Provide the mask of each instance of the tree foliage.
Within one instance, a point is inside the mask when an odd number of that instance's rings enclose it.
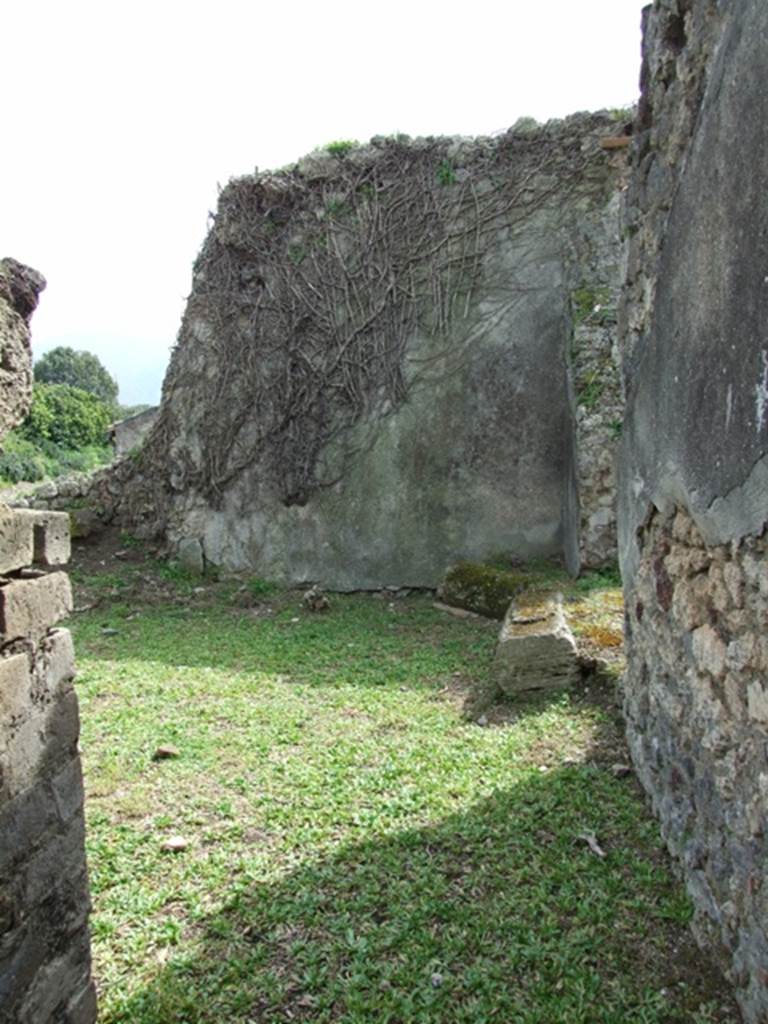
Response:
[[[106,440],[106,431],[111,419],[111,409],[98,397],[81,389],[60,383],[55,384],[35,383],[33,390],[33,399],[31,409],[19,430],[21,435],[37,445],[49,443],[67,449],[77,449],[92,445],[103,445]]]
[[[59,346],[44,354],[34,365],[34,379],[40,383],[68,385],[94,395],[108,406],[115,406],[118,398],[118,384],[94,354],[86,351],[77,351],[67,346]]]

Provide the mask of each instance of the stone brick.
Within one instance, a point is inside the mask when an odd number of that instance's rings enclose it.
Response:
[[[755,668],[761,672],[768,672],[768,637],[760,635],[753,638],[754,644],[754,653],[752,658],[752,662]]]
[[[726,651],[726,663],[728,668],[738,672],[742,671],[749,666],[756,651],[756,646],[755,639],[752,635],[748,634],[728,643]]]
[[[710,559],[706,551],[684,547],[676,547],[671,551],[666,560],[667,571],[674,576],[693,576],[709,568]]]
[[[761,681],[755,680],[748,685],[747,694],[748,711],[750,718],[763,725],[768,725],[768,691]]]
[[[494,665],[494,677],[502,690],[509,694],[531,689],[558,688],[570,685],[578,678],[579,668],[575,641],[566,622],[562,606],[562,597],[531,600],[527,603],[513,602],[501,627]]]
[[[63,572],[47,575],[29,568],[34,563],[47,567],[64,563],[70,554],[68,517],[64,514],[11,510],[0,504],[0,879],[0,1024],[93,1024],[96,1018],[95,992],[90,977],[90,955],[87,918],[90,907],[84,851],[83,793],[77,744],[79,725],[77,702],[71,683],[74,675],[72,642],[67,630],[50,628],[71,610],[71,587]],[[21,418],[32,394],[28,322],[45,279],[12,259],[0,260],[0,348],[4,354],[0,375],[0,435]]]
[[[62,565],[69,561],[71,551],[69,515],[65,512],[60,512],[29,510],[16,510],[17,517],[33,529],[33,563],[47,567]]]
[[[72,593],[68,576],[62,571],[6,581],[0,587],[0,635],[7,641],[23,637],[29,637],[38,641],[50,627],[70,613],[72,606]]]
[[[65,1017],[65,1024],[93,1024],[97,1017],[97,1008],[96,991],[93,982],[89,980],[85,987],[72,998],[67,1006]]]
[[[69,998],[69,991],[76,985],[78,989],[87,984],[89,960],[87,936],[80,935],[64,952],[48,961],[36,974],[26,993],[17,1018],[19,1024],[48,1024],[48,1022],[66,1020],[65,1014]]]
[[[684,579],[678,583],[674,590],[672,602],[672,610],[675,618],[682,630],[691,631],[705,623],[709,617],[709,596],[706,577],[698,576],[690,580]]]
[[[26,991],[38,972],[43,966],[49,954],[44,934],[33,928],[30,922],[26,921],[14,931],[0,949],[0,1024],[19,1024],[19,1005]],[[48,1024],[41,1020],[35,1024]]]
[[[8,656],[0,659],[0,721],[3,730],[0,734],[0,763],[2,760],[4,743],[10,730],[28,714],[30,703],[31,681],[30,658],[24,653]]]
[[[54,775],[50,782],[52,789],[56,807],[60,819],[64,824],[82,809],[84,798],[81,764],[79,757],[74,757],[68,764]]]
[[[689,540],[691,525],[690,517],[681,510],[675,515],[671,529],[672,537],[680,543],[686,545]]]
[[[6,506],[0,504],[0,574],[7,574],[28,566],[32,564],[34,548],[33,543],[33,530],[31,522],[25,519],[15,510],[11,510]]]
[[[0,801],[10,800],[34,782],[38,769],[53,770],[75,751],[78,733],[78,711],[71,681],[74,674],[73,646],[68,630],[56,629],[44,637],[37,649],[0,658],[0,721],[4,724],[0,734]]]
[[[736,673],[729,673],[725,679],[723,689],[726,704],[731,715],[736,722],[743,720],[746,710],[746,695],[741,678]]]
[[[37,706],[44,705],[70,689],[76,672],[74,647],[69,629],[55,628],[45,635],[37,648],[32,681],[32,701]]]
[[[70,820],[64,828],[41,847],[26,863],[21,874],[23,881],[23,899],[26,914],[44,901],[50,903],[51,894],[58,891],[60,895],[56,903],[69,903],[69,913],[57,913],[57,927],[63,928],[64,932],[70,932],[83,924],[90,903],[84,867],[84,846],[85,832],[83,819],[76,816]]]
[[[743,575],[738,566],[735,562],[730,562],[723,567],[723,579],[735,608],[739,609],[743,607],[744,599],[744,584]]]
[[[708,584],[709,596],[712,606],[719,612],[724,613],[729,609],[731,602],[730,594],[728,589],[725,584],[723,567],[717,564],[713,563],[709,569],[708,578]]]
[[[50,830],[59,826],[60,817],[56,803],[52,798],[51,787],[47,782],[42,781],[0,806],[0,878],[15,864],[29,856]]]
[[[14,904],[9,888],[6,886],[4,891],[0,892],[0,959],[2,959],[3,951],[2,953],[4,937],[7,936],[17,922]]]
[[[700,564],[698,547],[690,557],[675,548],[675,535],[694,536],[685,526],[687,514],[679,510],[674,518],[656,512],[638,535],[642,559],[628,588],[629,658],[624,687],[628,737],[638,777],[649,792],[662,824],[662,832],[671,852],[682,860],[687,885],[696,906],[695,934],[735,982],[737,996],[749,1023],[765,1020],[765,995],[756,983],[764,962],[768,968],[768,948],[763,941],[766,906],[764,896],[766,825],[768,818],[768,775],[765,771],[768,692],[763,679],[768,666],[768,639],[764,635],[768,603],[760,594],[759,580],[768,561],[768,534],[748,538],[742,545],[726,544],[709,547],[706,552],[714,569],[690,578],[689,569]],[[665,560],[673,597],[671,611],[667,611],[649,586],[658,552],[671,546],[678,557]],[[752,577],[740,608],[733,608],[746,575]],[[712,590],[727,590],[727,600],[712,601]],[[688,633],[682,626],[686,621],[695,627]]]
[[[711,625],[705,625],[694,631],[692,638],[693,652],[694,658],[700,670],[706,672],[715,677],[721,676],[724,672],[726,659],[726,646]]]
[[[76,755],[79,732],[79,718],[77,697],[73,690],[69,690],[58,699],[25,720],[11,736],[3,756],[3,772],[0,796],[5,799],[11,799],[33,784],[39,778],[45,777]]]

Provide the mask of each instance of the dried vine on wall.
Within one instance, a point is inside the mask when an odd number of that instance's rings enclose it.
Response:
[[[303,504],[312,492],[339,479],[381,419],[400,407],[419,384],[437,373],[454,372],[482,328],[474,301],[493,273],[487,254],[501,231],[510,236],[538,210],[596,185],[587,171],[598,147],[586,145],[583,118],[568,131],[513,134],[469,144],[464,159],[452,152],[450,140],[381,140],[373,147],[315,159],[308,168],[236,179],[223,190],[214,224],[195,265],[194,289],[182,324],[181,341],[205,334],[204,366],[211,372],[205,406],[195,412],[200,454],[177,471],[215,506],[226,487],[253,466],[287,504]],[[172,371],[171,387],[195,387],[191,370]],[[426,339],[417,356],[408,344],[416,337]],[[593,130],[604,126],[598,115],[587,126]],[[518,298],[510,285],[510,303]]]

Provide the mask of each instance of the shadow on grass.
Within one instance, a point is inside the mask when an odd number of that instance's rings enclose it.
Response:
[[[222,865],[214,845],[194,844],[178,856],[190,860],[193,875],[218,879],[207,916],[186,914],[183,888],[151,923],[157,969],[135,962],[141,982],[123,967],[124,988],[104,993],[102,1024],[210,1024],[297,1021],[357,1024],[672,1024],[739,1020],[721,981],[694,946],[686,927],[689,907],[672,875],[634,780],[616,778],[604,767],[616,758],[618,738],[607,716],[596,727],[592,751],[581,751],[576,763],[563,763],[563,752],[525,750],[526,766],[509,767],[519,781],[489,794],[478,760],[476,804],[422,827],[395,831],[390,818],[368,822],[366,839],[316,851],[282,849],[279,872],[269,852],[280,845],[268,831],[243,840]],[[148,672],[130,680],[131,712],[158,713],[146,697],[174,684],[189,705],[196,699],[216,704],[216,673],[265,673],[312,685],[432,689],[440,699],[464,698],[467,689],[487,675],[497,629],[441,617],[424,598],[398,602],[339,597],[327,617],[299,612],[297,595],[269,616],[194,603],[145,616],[141,607],[115,603],[74,620],[80,658],[111,662],[144,662]],[[559,694],[511,703],[488,723],[498,725],[539,712]],[[162,861],[149,858],[145,887],[162,889]],[[215,669],[197,682],[179,668]],[[595,854],[583,836],[592,836],[606,856]],[[122,942],[119,922],[112,943]],[[139,874],[143,860],[130,865]]]
[[[230,866],[227,891],[216,894],[218,909],[207,918],[184,921],[178,943],[166,949],[167,964],[142,987],[124,994],[110,993],[103,1024],[197,1024],[298,1021],[386,1024],[480,1024],[487,1021],[523,1024],[613,1024],[738,1020],[720,979],[694,947],[686,926],[688,906],[666,865],[632,779],[619,780],[589,763],[538,772],[534,766],[516,786],[492,794],[467,810],[423,828],[381,834],[310,859],[277,880],[268,880],[269,866],[257,845]],[[600,858],[579,836],[593,833],[606,855]],[[189,850],[183,856],[209,857],[205,850]],[[697,1016],[695,1008],[711,1002],[707,1015]],[[167,911],[178,919],[178,903]]]

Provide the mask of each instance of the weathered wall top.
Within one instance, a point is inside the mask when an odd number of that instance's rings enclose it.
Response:
[[[237,178],[224,189],[211,230],[195,265],[193,288],[164,387],[160,417],[138,464],[152,497],[144,503],[173,544],[191,541],[213,562],[295,581],[316,579],[342,589],[391,584],[433,586],[451,560],[505,553],[521,557],[564,553],[572,567],[579,561],[573,399],[569,392],[570,292],[580,284],[606,231],[617,233],[615,215],[605,218],[617,188],[617,168],[598,140],[621,129],[608,114],[584,115],[491,139],[375,139],[364,148],[339,144],[305,158],[289,170]]]

